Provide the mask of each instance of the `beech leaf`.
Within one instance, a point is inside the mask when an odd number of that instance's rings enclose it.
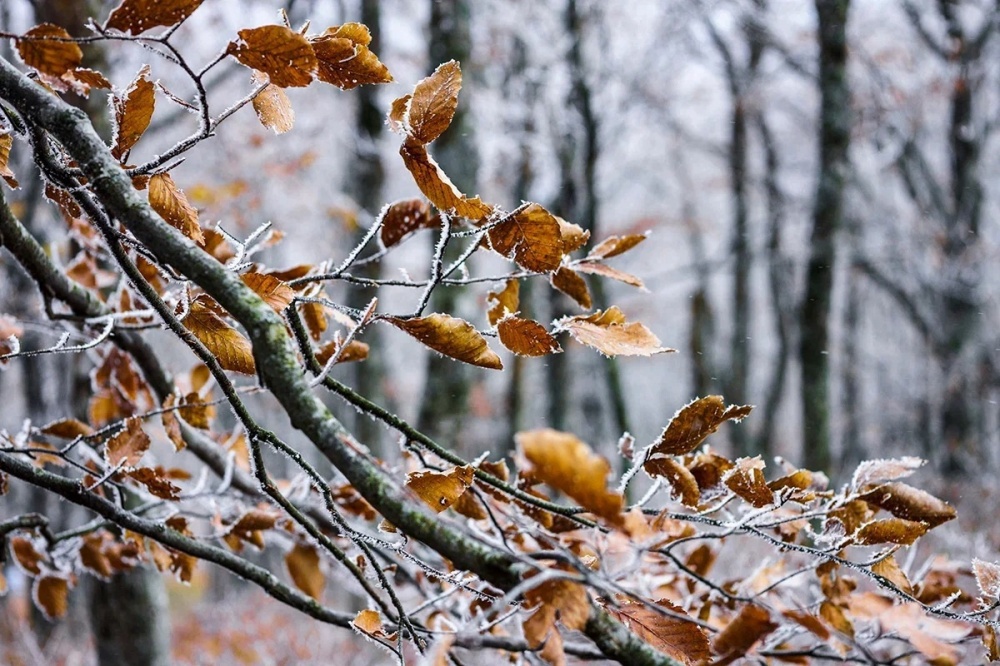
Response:
[[[140,70],[136,77],[122,95],[115,95],[112,99],[114,118],[111,153],[119,161],[137,142],[149,126],[155,106],[155,86],[149,79],[150,69],[146,64]]]
[[[227,48],[227,54],[234,56],[243,65],[262,72],[267,75],[272,84],[281,87],[303,87],[310,84],[318,65],[318,59],[311,44],[304,36],[285,26],[277,25],[269,25],[238,31],[239,40],[230,43]]]
[[[956,517],[956,511],[953,506],[924,491],[900,482],[882,484],[860,497],[868,503],[887,511],[898,518],[926,523],[930,529]]]
[[[581,307],[589,310],[592,306],[591,296],[586,281],[575,271],[567,266],[562,266],[550,276],[550,281],[553,287],[570,297]]]
[[[175,25],[185,20],[201,5],[204,0],[125,0],[112,11],[105,27],[136,35],[155,27],[167,27]]]
[[[457,98],[462,85],[462,75],[460,66],[456,61],[452,60],[438,66],[433,74],[418,82],[407,105],[406,121],[409,135],[418,142],[425,145],[431,143],[443,133],[451,123],[457,110]]]
[[[283,89],[277,86],[270,84],[252,100],[252,104],[258,119],[264,127],[271,130],[278,135],[285,133],[291,130],[294,124],[295,113],[289,98]],[[261,72],[254,70],[252,80],[255,86],[268,81],[268,77]]]
[[[62,576],[46,575],[35,579],[32,589],[32,597],[37,608],[51,621],[64,617],[68,609],[68,601],[69,581]]]
[[[565,317],[555,322],[557,331],[568,331],[576,340],[599,351],[608,356],[630,355],[649,356],[656,354],[677,351],[673,349],[662,347],[658,338],[642,324],[637,322],[627,322],[621,310],[615,305],[604,311],[598,311],[592,315]]]
[[[489,292],[487,296],[487,303],[494,302],[494,305],[488,310],[488,318],[491,325],[496,326],[499,321],[509,314],[517,312],[519,308],[519,302],[520,282],[516,280],[511,279],[506,281],[502,290]]]
[[[320,559],[316,548],[310,545],[296,544],[285,556],[285,563],[294,584],[303,592],[315,600],[319,601],[325,587],[326,580],[320,568]]]
[[[344,90],[349,90],[361,85],[390,83],[393,79],[387,68],[369,48],[371,36],[366,26],[359,23],[348,23],[341,26],[329,28],[319,37],[310,39],[318,61],[316,76],[319,80],[336,86]]]
[[[560,353],[562,349],[555,338],[539,323],[528,319],[523,319],[509,314],[497,323],[497,330],[500,341],[508,349],[518,355],[525,356],[542,356],[553,353]]]
[[[9,165],[10,152],[13,144],[13,136],[8,132],[0,132],[0,176],[7,184],[11,189],[17,189],[19,184]]]
[[[706,632],[693,621],[686,621],[680,618],[688,614],[683,609],[666,599],[659,600],[655,604],[668,610],[671,614],[665,615],[643,604],[622,598],[616,607],[609,605],[603,605],[606,611],[649,645],[672,658],[686,664],[701,664],[710,658],[709,641]]]
[[[253,272],[240,274],[241,280],[274,310],[280,314],[291,302],[295,296],[294,290],[281,280],[271,275]]]
[[[24,35],[25,39],[15,39],[16,48],[25,64],[43,74],[59,78],[65,73],[79,66],[83,58],[83,53],[79,45],[69,40],[71,36],[64,28],[50,23],[43,23],[32,28]]]
[[[395,246],[414,233],[420,230],[437,228],[441,226],[440,216],[432,213],[429,203],[421,199],[408,199],[395,202],[385,207],[379,217],[379,239],[383,248],[389,248]]]
[[[441,211],[454,211],[458,216],[478,221],[488,216],[493,208],[484,203],[477,197],[470,199],[460,192],[440,167],[428,153],[424,145],[408,139],[401,148],[400,153],[406,166],[421,192]]]
[[[626,252],[647,239],[647,234],[631,234],[623,236],[612,236],[606,239],[593,248],[587,256],[587,260],[602,260],[617,256]]]
[[[430,507],[435,511],[440,513],[454,504],[465,492],[471,485],[474,478],[474,468],[470,465],[454,468],[444,473],[426,470],[411,473],[407,475],[406,486],[416,494]]]
[[[755,643],[778,628],[778,624],[772,621],[769,612],[765,609],[748,603],[722,632],[715,636],[712,646],[714,653],[730,658],[738,658],[748,653]]]
[[[152,176],[149,181],[148,192],[150,206],[168,223],[194,242],[200,245],[204,244],[204,236],[198,220],[198,214],[196,210],[189,202],[185,194],[178,188],[169,174],[161,173]]]
[[[875,545],[889,543],[899,545],[910,545],[927,532],[928,528],[926,523],[894,518],[871,521],[862,526],[855,535],[855,541],[860,545]]]
[[[500,254],[511,259],[527,270],[538,272],[552,272],[560,267],[563,254],[563,242],[557,218],[542,207],[534,203],[491,229],[488,236],[491,247]]]
[[[443,314],[432,314],[424,317],[405,319],[390,317],[385,320],[413,337],[426,346],[440,353],[472,365],[490,369],[502,369],[502,362],[498,355],[490,349],[484,337],[469,323],[462,319]]]
[[[657,442],[653,446],[650,453],[654,455],[682,455],[696,450],[707,437],[717,431],[722,424],[729,420],[740,421],[749,414],[754,406],[740,406],[734,405],[726,406],[722,396],[712,395],[704,398],[696,399],[678,410],[665,428]]]
[[[645,285],[641,279],[635,276],[613,268],[601,263],[588,261],[573,263],[573,268],[577,271],[585,273],[594,274],[619,281],[634,287],[645,289]]]
[[[255,367],[251,343],[238,331],[229,325],[217,314],[198,299],[191,303],[189,312],[182,322],[216,357],[223,369],[254,375]]]
[[[143,431],[141,419],[133,418],[126,421],[126,428],[110,439],[106,445],[106,456],[109,464],[116,467],[120,464],[129,467],[135,466],[151,445],[150,437]]]

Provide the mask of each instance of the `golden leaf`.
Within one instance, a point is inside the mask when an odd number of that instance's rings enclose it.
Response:
[[[586,281],[577,273],[567,266],[560,266],[550,277],[550,281],[553,287],[571,298],[584,309],[589,309],[592,305],[592,301]]]
[[[652,477],[658,476],[667,479],[675,493],[686,506],[697,507],[700,499],[700,488],[697,480],[688,468],[671,456],[658,456],[648,459],[643,466],[644,470]]]
[[[956,517],[955,507],[924,491],[901,482],[883,484],[864,494],[861,498],[870,504],[887,511],[897,518],[925,522],[930,529]]]
[[[502,369],[502,363],[498,355],[490,349],[484,337],[467,321],[444,314],[433,314],[424,317],[407,319],[387,318],[388,322],[410,335],[426,346],[440,353],[472,365],[490,369]]]
[[[270,84],[253,99],[252,105],[259,120],[264,127],[279,135],[289,131],[293,128],[295,115],[288,96],[282,88]],[[267,81],[266,75],[255,70],[252,76],[252,82],[256,86]]]
[[[508,314],[512,314],[518,311],[519,307],[519,289],[520,285],[519,281],[511,279],[506,281],[504,288],[499,291],[489,292],[487,296],[487,303],[495,300],[495,304],[488,310],[488,318],[491,325],[496,326],[498,322]]]
[[[752,648],[755,643],[778,628],[778,624],[772,621],[767,610],[758,606],[747,604],[722,632],[716,635],[712,645],[713,651],[717,654],[730,658],[737,658],[743,656]]]
[[[735,465],[723,476],[723,483],[737,495],[755,507],[760,508],[774,503],[774,494],[767,484],[762,470],[766,464],[760,456],[752,458],[741,458],[737,460]]]
[[[490,230],[488,236],[491,247],[501,255],[512,259],[525,269],[537,272],[552,272],[560,267],[563,254],[563,243],[558,219],[538,204],[533,204]]]
[[[17,536],[10,539],[10,547],[15,559],[20,567],[26,572],[32,575],[39,575],[41,571],[39,564],[44,558],[42,554],[35,548],[31,540],[24,537]]]
[[[175,25],[185,20],[201,5],[204,0],[125,0],[112,11],[105,27],[136,35],[152,28],[162,26],[167,27]]]
[[[161,415],[161,419],[164,430],[170,440],[174,445],[176,451],[180,451],[186,448],[186,443],[183,438],[181,428],[176,414],[172,409],[176,403],[177,398],[175,394],[170,394],[163,402],[163,411]]]
[[[624,500],[620,493],[609,491],[607,487],[607,477],[611,470],[609,463],[602,457],[593,453],[589,446],[572,434],[549,429],[541,429],[517,433],[515,439],[522,454],[532,465],[532,474],[541,481],[571,497],[584,508],[616,524],[620,522]]]
[[[748,415],[753,407],[731,405],[726,407],[722,396],[712,395],[692,401],[680,409],[672,418],[651,450],[650,454],[675,455],[685,454],[697,449],[707,437],[717,431],[720,426],[728,420],[740,421]]]
[[[321,364],[325,365],[335,354],[340,353],[337,362],[338,364],[342,363],[362,361],[368,358],[370,348],[368,344],[357,340],[351,340],[345,349],[341,353],[342,340],[336,339],[325,344],[319,349],[316,355],[317,361]]]
[[[63,419],[48,424],[40,429],[42,433],[64,439],[73,439],[93,434],[94,430],[88,425],[76,419]]]
[[[525,602],[528,607],[537,607],[533,614],[522,623],[525,637],[531,647],[536,648],[542,644],[553,629],[557,618],[569,630],[583,630],[589,615],[590,608],[585,587],[579,583],[563,579],[545,580],[525,593]]]
[[[815,616],[807,612],[795,610],[786,610],[781,613],[786,618],[790,619],[806,629],[822,640],[827,640],[831,635],[829,629]]]
[[[428,153],[424,145],[407,138],[400,150],[403,161],[421,192],[441,211],[454,211],[458,216],[478,221],[488,216],[493,209],[477,197],[470,199],[463,195]]]
[[[157,497],[164,499],[179,499],[179,494],[181,489],[162,476],[158,469],[145,467],[129,471],[126,475],[132,479],[146,487],[147,491]]]
[[[19,184],[14,174],[9,167],[9,159],[10,153],[13,143],[13,136],[8,132],[0,132],[0,177],[13,189],[17,189]]]
[[[181,417],[188,423],[194,427],[199,429],[208,430],[215,415],[215,407],[203,401],[197,392],[191,392],[182,399],[183,406],[178,410]]]
[[[621,254],[633,248],[647,238],[647,234],[634,234],[622,236],[612,236],[606,239],[593,248],[586,258],[589,260],[598,260],[607,259]]]
[[[642,324],[637,322],[627,322],[621,310],[615,305],[603,312],[599,311],[589,316],[564,317],[556,322],[556,331],[567,331],[578,341],[595,349],[608,356],[629,355],[649,356],[654,354],[672,352],[677,350],[661,347],[658,338]]]
[[[240,274],[241,280],[274,310],[280,314],[291,302],[295,296],[293,289],[277,278],[271,275],[253,272]]]
[[[238,331],[229,325],[217,314],[197,298],[191,304],[189,312],[182,322],[186,328],[192,332],[218,360],[223,369],[249,374],[255,373],[255,367],[251,343]]]
[[[407,106],[406,120],[409,135],[418,142],[425,145],[431,143],[443,133],[451,123],[457,110],[457,98],[462,85],[462,73],[458,63],[453,60],[439,65],[433,74],[417,83]]]
[[[395,202],[385,207],[379,217],[379,239],[383,248],[393,247],[418,230],[437,228],[441,226],[440,216],[431,213],[430,205],[425,201],[420,199],[408,199]]]
[[[424,470],[407,474],[406,487],[415,493],[430,507],[437,512],[443,511],[451,506],[460,498],[471,485],[474,477],[474,471],[471,465],[456,467],[445,473]]]
[[[109,558],[103,551],[103,546],[108,532],[101,531],[97,533],[93,533],[85,536],[78,551],[81,565],[91,573],[102,579],[107,580],[114,572]]]
[[[150,205],[166,222],[180,231],[187,237],[201,246],[204,242],[204,236],[198,221],[198,214],[196,210],[188,201],[184,193],[176,185],[169,174],[160,173],[154,175],[150,178],[148,192]]]
[[[900,567],[893,554],[882,559],[871,566],[871,571],[876,574],[881,575],[898,588],[908,594],[912,594],[913,590],[912,585],[906,575]],[[973,560],[973,567],[975,571],[976,560]]]
[[[584,229],[578,225],[567,221],[560,217],[556,216],[559,225],[562,244],[562,250],[563,254],[568,254],[584,246],[590,237],[590,231]]]
[[[320,560],[316,549],[312,545],[297,544],[285,555],[285,564],[294,583],[300,590],[315,600],[319,601],[326,583],[325,577],[320,569]]]
[[[345,90],[349,90],[361,85],[388,83],[394,81],[387,68],[368,47],[371,41],[371,36],[367,27],[359,23],[348,23],[341,26],[327,29],[321,37],[310,39],[318,61],[317,78]]]
[[[43,23],[32,28],[24,35],[25,39],[15,39],[16,48],[25,64],[43,74],[58,77],[80,65],[84,55],[78,44],[68,40],[72,38],[64,28],[50,23]]]
[[[269,25],[256,28],[239,30],[239,41],[229,43],[227,53],[246,66],[266,74],[272,84],[281,87],[303,87],[309,85],[317,68],[318,61],[312,46],[305,37],[289,28],[281,25]]]
[[[65,616],[68,608],[68,601],[69,581],[62,576],[46,575],[35,579],[32,590],[32,597],[36,606],[45,616],[48,620],[53,621]]]
[[[856,543],[860,545],[873,545],[889,543],[900,545],[910,545],[927,532],[928,528],[926,523],[894,518],[873,521],[862,526],[857,532],[855,536]]]
[[[692,621],[686,621],[680,618],[688,615],[683,609],[666,599],[657,600],[656,605],[667,609],[672,615],[665,615],[645,605],[622,597],[616,607],[609,605],[603,605],[607,612],[649,645],[672,658],[684,664],[703,664],[710,656],[708,638],[704,630]]]
[[[111,153],[118,161],[137,143],[148,127],[154,111],[155,103],[155,86],[149,79],[150,69],[146,64],[140,70],[136,77],[121,96],[116,95],[111,99],[114,112],[114,121]]]
[[[303,318],[313,340],[319,340],[323,333],[327,329],[328,325],[325,307],[320,303],[312,301],[301,303],[301,310]]]
[[[227,544],[236,552],[241,552],[243,542],[251,543],[259,549],[263,549],[265,544],[263,537],[263,532],[273,528],[277,521],[278,515],[258,509],[252,509],[240,517],[229,529],[228,533],[223,537]]]
[[[509,314],[497,323],[497,330],[500,341],[508,349],[516,354],[523,356],[542,356],[552,353],[558,353],[562,350],[556,339],[539,323],[528,319],[523,319]]]
[[[616,280],[641,289],[645,289],[643,281],[639,278],[635,276],[613,268],[601,263],[586,261],[582,261],[573,263],[573,268],[577,271],[585,273],[594,274]]]
[[[110,439],[106,445],[106,456],[109,464],[113,466],[123,465],[130,467],[136,465],[148,449],[151,443],[149,436],[143,431],[141,420],[137,418],[133,418],[126,421],[126,428]]]

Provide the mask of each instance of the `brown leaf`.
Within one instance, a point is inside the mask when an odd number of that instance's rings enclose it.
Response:
[[[740,421],[750,413],[752,406],[743,406],[731,405],[726,407],[722,396],[712,395],[692,401],[680,409],[672,418],[651,450],[650,454],[675,455],[682,455],[696,450],[707,437],[717,431],[720,426],[728,420]]]
[[[44,556],[35,548],[33,543],[30,539],[23,537],[17,536],[10,539],[10,547],[15,559],[20,567],[26,572],[32,575],[39,575],[41,571],[39,563],[44,560]]]
[[[362,361],[368,358],[370,349],[368,344],[352,339],[345,349],[341,352],[337,361],[338,364],[342,363]],[[323,345],[318,351],[316,355],[317,361],[324,366],[334,355],[338,353],[342,344],[342,340],[336,339]]]
[[[394,100],[387,118],[387,123],[392,131],[396,133],[405,134],[408,128],[406,116],[409,103],[412,98],[411,93]]]
[[[528,319],[523,319],[509,314],[497,323],[497,330],[500,341],[508,349],[516,354],[523,356],[542,356],[553,353],[560,353],[562,349],[555,338],[539,323]]]
[[[196,428],[207,430],[211,427],[211,421],[215,416],[215,407],[207,403],[195,392],[191,392],[182,399],[183,406],[179,408],[178,412],[185,421]]]
[[[265,545],[263,532],[272,529],[276,524],[278,516],[271,512],[258,509],[252,509],[240,517],[230,528],[224,538],[229,546],[237,552],[241,552],[243,542],[251,543],[259,549],[263,549]]]
[[[104,580],[109,579],[114,572],[109,557],[103,552],[103,548],[107,532],[102,532],[90,534],[84,537],[78,552],[82,566],[96,576]]]
[[[435,511],[440,513],[454,504],[465,491],[471,486],[474,476],[474,471],[471,465],[456,467],[445,473],[441,473],[427,470],[413,472],[407,475],[406,487],[415,493],[430,507]]]
[[[277,278],[271,275],[253,272],[249,272],[240,275],[241,280],[279,314],[289,305],[295,296],[293,289]]]
[[[239,331],[228,325],[218,314],[197,299],[191,303],[189,312],[182,322],[186,328],[192,332],[218,360],[221,366],[225,369],[248,374],[254,374],[255,366],[251,344]]]
[[[767,484],[762,470],[766,464],[760,456],[752,458],[740,458],[736,461],[736,465],[727,472],[723,478],[723,483],[737,495],[755,507],[760,508],[774,503],[774,494]]]
[[[184,193],[177,187],[169,174],[161,173],[153,175],[150,179],[148,190],[149,202],[151,206],[166,222],[180,231],[189,238],[201,246],[204,242],[204,236],[198,221],[198,214],[196,210],[188,201]]]
[[[726,657],[740,657],[748,653],[755,643],[777,629],[779,625],[771,620],[770,613],[765,609],[758,606],[747,604],[722,632],[715,636],[712,647],[715,653]]]
[[[871,566],[871,571],[876,574],[881,575],[898,588],[908,594],[912,594],[913,590],[912,585],[906,575],[900,567],[893,554],[880,560]]]
[[[304,36],[287,27],[279,25],[270,25],[238,31],[239,40],[228,44],[227,53],[246,66],[266,74],[272,84],[281,87],[303,87],[310,84],[318,65],[317,57],[312,46]]]
[[[321,37],[310,39],[318,61],[317,78],[347,91],[361,85],[390,83],[393,79],[387,68],[368,47],[371,41],[371,36],[367,27],[359,23],[349,23],[338,27],[327,29]]]
[[[982,597],[987,600],[993,601],[1000,598],[1000,566],[995,563],[989,562],[976,558],[974,558],[972,562],[973,571]]]
[[[557,216],[556,217],[559,224],[562,246],[562,252],[567,255],[575,251],[584,246],[590,237],[590,231],[584,229],[578,225],[567,221]]]
[[[607,477],[612,468],[604,458],[595,454],[588,445],[572,434],[549,429],[541,429],[517,433],[515,439],[521,453],[532,465],[532,474],[541,481],[571,497],[584,508],[616,524],[620,522],[624,503],[622,495],[607,489]]]
[[[179,499],[180,488],[172,483],[159,472],[158,469],[144,467],[127,472],[128,477],[143,485],[153,495],[159,498],[172,500]]]
[[[658,338],[642,324],[637,322],[627,322],[621,310],[615,305],[603,312],[599,311],[589,316],[565,317],[555,322],[557,331],[567,331],[578,341],[599,351],[607,356],[630,355],[649,356],[660,353],[673,352],[677,350],[661,347]]]
[[[438,138],[450,125],[457,109],[457,98],[462,85],[462,73],[458,63],[453,60],[439,65],[433,74],[417,83],[407,106],[406,119],[408,134],[421,144],[426,145]]]
[[[8,132],[0,132],[0,176],[7,184],[11,189],[17,189],[19,184],[14,174],[9,167],[9,159],[10,153],[13,143],[13,136]]]
[[[840,633],[853,638],[855,634],[854,626],[851,620],[847,616],[842,608],[836,604],[829,601],[825,601],[821,603],[819,612],[822,619],[833,628]]]
[[[491,306],[488,312],[488,318],[491,325],[496,326],[498,322],[508,314],[513,314],[517,312],[519,308],[519,297],[520,285],[519,281],[511,279],[506,281],[504,288],[502,290],[489,292],[487,296],[487,303],[495,301],[495,304]]]
[[[553,630],[556,618],[569,630],[583,630],[590,612],[586,588],[579,583],[563,579],[556,579],[545,581],[527,591],[524,596],[527,607],[537,607],[535,611],[523,624],[525,637],[531,647],[536,648],[542,644]]]
[[[327,317],[325,308],[320,302],[310,301],[301,304],[301,309],[302,315],[311,336],[315,340],[319,340],[328,326]]]
[[[852,479],[852,486],[856,489],[861,489],[873,484],[879,484],[900,479],[911,475],[926,463],[922,459],[908,456],[896,459],[878,459],[861,462],[856,469]]]
[[[125,0],[113,10],[105,27],[136,35],[152,28],[162,26],[166,27],[173,26],[185,20],[201,5],[204,0]]]
[[[379,217],[380,226],[379,233],[380,242],[383,248],[389,248],[395,246],[411,235],[419,230],[437,228],[441,226],[440,216],[432,213],[428,202],[421,199],[408,199],[395,202],[385,207]]]
[[[563,244],[559,223],[556,217],[537,204],[531,204],[527,208],[494,227],[488,233],[489,242],[493,249],[500,254],[511,259],[527,270],[538,272],[552,272],[560,267],[563,254]]]
[[[632,234],[623,236],[612,236],[606,239],[593,248],[586,258],[589,260],[601,260],[610,258],[624,253],[633,248],[648,238],[646,234]]]
[[[78,44],[68,40],[72,38],[64,28],[50,23],[43,23],[32,28],[24,35],[25,39],[15,39],[16,48],[22,60],[30,67],[48,76],[59,77],[80,65],[84,55]]]
[[[112,145],[111,151],[114,157],[119,160],[137,143],[148,127],[152,117],[155,105],[155,86],[149,79],[150,69],[146,64],[140,70],[136,77],[121,96],[115,95],[112,99],[114,114]]]
[[[312,545],[297,544],[285,555],[285,564],[294,583],[298,588],[309,596],[318,601],[320,600],[326,581],[319,565],[319,556],[316,549]]]
[[[432,314],[424,317],[407,319],[387,318],[388,322],[407,333],[426,346],[442,354],[470,364],[490,369],[502,369],[502,363],[498,355],[489,348],[485,339],[473,326],[464,320],[444,314]]]
[[[881,520],[872,521],[861,527],[855,535],[855,541],[860,545],[875,545],[889,543],[900,545],[911,545],[929,529],[926,523],[894,518]]]
[[[924,491],[900,482],[881,485],[861,496],[868,503],[887,511],[897,518],[927,523],[928,528],[933,528],[956,517],[956,510],[951,505]]]
[[[668,610],[672,615],[664,615],[643,604],[626,599],[620,599],[617,609],[610,605],[604,605],[605,610],[651,647],[684,664],[699,664],[708,659],[710,655],[708,638],[704,630],[692,621],[686,621],[677,616],[688,616],[684,610],[666,599],[659,600],[655,604]]]
[[[782,612],[783,616],[792,620],[809,631],[822,640],[827,640],[831,635],[829,629],[815,616],[807,612],[794,610],[787,610]]]
[[[613,268],[601,263],[589,261],[582,261],[573,263],[573,268],[577,271],[585,273],[594,274],[616,280],[640,289],[646,289],[641,279],[635,276]]]
[[[392,635],[387,635],[384,630],[380,613],[375,610],[367,609],[359,612],[351,623],[359,631],[370,636],[387,640],[394,641],[398,635],[394,632]]]
[[[485,204],[477,197],[470,199],[460,192],[440,167],[428,153],[424,145],[407,138],[400,150],[403,161],[421,192],[441,211],[452,211],[459,216],[477,221],[483,219],[489,215],[493,208]]]
[[[110,439],[106,445],[106,457],[109,464],[116,467],[120,465],[131,467],[136,465],[151,445],[150,437],[143,431],[141,419],[135,418],[126,421],[126,428]]]
[[[259,120],[264,127],[271,130],[278,136],[291,130],[294,124],[295,114],[289,98],[283,89],[270,83],[266,88],[253,99],[252,105]],[[268,81],[267,75],[255,70],[252,76],[252,81],[255,87]]]
[[[63,419],[48,424],[41,429],[42,433],[64,439],[72,440],[78,437],[83,437],[93,434],[94,430],[88,425],[76,419]]]
[[[644,470],[652,477],[660,476],[666,479],[670,484],[674,492],[686,506],[697,507],[700,499],[700,490],[698,482],[689,469],[671,456],[659,456],[648,460],[643,465]]]
[[[924,657],[924,662],[936,666],[954,666],[959,663],[957,650],[953,644],[966,638],[971,632],[970,624],[931,617],[919,603],[908,602],[891,606],[877,618],[888,631],[896,632],[910,642]]]
[[[174,445],[176,451],[180,451],[186,448],[186,443],[183,438],[181,428],[176,414],[172,409],[176,403],[177,398],[175,394],[170,394],[163,402],[163,411],[161,415],[161,419],[164,430],[170,440]]]
[[[573,299],[581,307],[589,310],[592,306],[592,302],[589,290],[586,281],[576,272],[572,269],[566,266],[560,266],[558,270],[550,276],[550,281],[553,287]]]
[[[69,581],[62,576],[46,575],[35,579],[32,590],[32,597],[36,606],[50,622],[65,616],[68,609],[68,601]]]

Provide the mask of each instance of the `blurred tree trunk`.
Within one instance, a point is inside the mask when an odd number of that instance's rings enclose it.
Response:
[[[169,664],[169,620],[163,579],[158,572],[137,569],[118,575],[107,583],[97,582],[91,587],[90,623],[100,664],[157,666]],[[67,29],[72,36],[87,35],[86,22],[93,17],[101,17],[102,3],[96,0],[42,0],[34,3],[36,22],[52,22]],[[45,357],[26,358],[27,379],[25,388],[29,395],[29,405],[35,404],[31,395],[34,383],[61,385],[66,377],[76,378],[67,383],[87,382],[86,372],[78,367],[74,370],[68,367],[47,372],[34,368],[32,363],[41,363]],[[95,91],[89,98],[69,97],[70,101],[86,111],[99,134],[105,137],[111,136],[107,104],[102,94]],[[84,65],[107,71],[104,50],[92,45],[84,48]],[[56,358],[65,366],[68,357],[59,354]],[[61,405],[55,414],[66,414],[66,408]],[[67,404],[75,400],[70,396],[66,396]],[[50,510],[45,515],[54,515]]]
[[[851,122],[850,94],[847,76],[847,53],[846,32],[850,0],[815,0],[818,21],[817,26],[820,94],[819,161],[804,296],[800,311],[800,332],[799,355],[802,377],[802,406],[804,461],[807,468],[814,470],[829,470],[831,463],[829,380],[829,359],[830,323],[837,234],[843,218]]]
[[[432,437],[460,446],[460,437],[467,414],[472,375],[470,366],[430,353],[428,362],[426,379],[417,421],[418,428]],[[431,69],[453,58],[463,64],[463,80],[466,88],[472,78],[470,22],[470,5],[468,0],[431,0],[429,35],[429,57]],[[462,193],[475,194],[477,185],[478,155],[475,143],[473,126],[465,103],[460,103],[450,127],[434,144],[434,157]],[[460,301],[464,290],[452,286],[434,290],[429,307],[434,312],[461,313]],[[450,247],[445,260],[456,258],[458,250]]]
[[[378,101],[378,86],[360,86],[356,92],[358,103],[355,113],[355,157],[346,187],[360,210],[359,218],[370,219],[377,215],[383,204],[384,167],[379,150],[379,141],[383,134],[384,115]],[[384,362],[380,354],[374,354],[363,362],[351,364],[352,383],[357,392],[376,402],[384,402],[382,386],[385,376]],[[353,411],[353,432],[377,455],[381,454],[381,439],[384,429],[368,415]],[[368,27],[372,38],[370,47],[374,53],[381,53],[381,15],[380,0],[361,0],[360,21]],[[348,289],[347,302],[349,306],[363,310],[375,295],[375,289],[355,288]],[[373,262],[357,269],[357,273],[362,277],[376,279],[380,277],[380,262]],[[379,349],[379,326],[366,328],[365,339],[374,349]],[[359,242],[367,230],[358,228],[353,242]]]

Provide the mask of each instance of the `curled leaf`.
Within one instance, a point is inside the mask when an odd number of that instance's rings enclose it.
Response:
[[[442,473],[426,470],[411,473],[407,475],[406,487],[413,491],[430,507],[437,512],[441,512],[453,505],[465,492],[471,486],[474,476],[474,471],[471,465],[452,468],[447,473]]]
[[[390,83],[393,79],[387,68],[369,48],[371,37],[367,27],[359,23],[348,23],[341,26],[327,29],[320,37],[310,39],[318,61],[316,76],[319,80],[336,86],[344,90],[349,90],[361,85]]]
[[[461,193],[427,151],[425,146],[408,139],[401,148],[400,153],[406,166],[421,192],[441,211],[454,211],[458,216],[478,221],[488,216],[493,209],[477,197],[470,199]]]
[[[389,248],[398,244],[411,235],[419,230],[437,228],[441,226],[440,216],[431,212],[430,205],[422,199],[408,199],[395,202],[385,207],[379,217],[379,239],[383,248]]]
[[[672,418],[651,450],[650,454],[679,455],[689,453],[699,447],[707,437],[717,431],[722,424],[729,420],[740,421],[748,415],[754,407],[732,405],[726,406],[722,396],[712,395],[692,401],[680,409]]]
[[[252,105],[259,120],[264,127],[269,129],[278,135],[285,133],[291,130],[294,124],[295,114],[288,96],[282,88],[270,84],[253,99]],[[266,75],[255,70],[251,79],[255,86],[268,81]]]
[[[151,207],[169,224],[177,229],[187,237],[201,246],[204,242],[204,236],[198,220],[198,214],[196,210],[189,202],[185,194],[176,185],[169,174],[161,173],[153,175],[150,179],[148,187],[149,202]]]
[[[498,355],[490,349],[484,337],[467,321],[444,314],[433,314],[428,316],[408,319],[386,318],[388,322],[410,335],[426,346],[442,354],[470,364],[490,369],[502,369],[502,363]]]
[[[133,147],[149,126],[155,106],[155,86],[149,79],[150,67],[145,64],[122,95],[115,95],[112,99],[114,114],[112,145],[112,155],[119,160]]]
[[[556,330],[567,331],[580,342],[594,348],[608,356],[629,355],[649,356],[655,354],[677,351],[660,346],[660,340],[640,322],[627,322],[621,310],[614,305],[603,312],[599,311],[589,316],[564,317],[556,322]]]

